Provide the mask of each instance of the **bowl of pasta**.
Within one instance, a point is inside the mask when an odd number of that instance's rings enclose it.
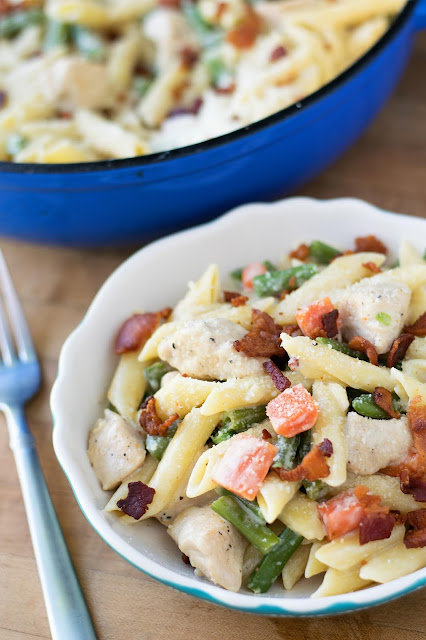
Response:
[[[408,60],[415,31],[425,26],[425,0],[335,0],[274,0],[222,2],[218,0],[180,0],[165,3],[158,0],[25,0],[5,0],[0,7],[0,233],[23,238],[64,244],[97,245],[135,243],[145,236],[207,220],[245,202],[283,197],[329,165],[357,139],[389,97]]]
[[[106,543],[131,564],[164,583],[208,601],[248,612],[275,615],[320,615],[346,612],[382,603],[426,584],[426,478],[422,434],[426,411],[426,263],[423,257],[424,220],[385,212],[353,198],[328,201],[295,198],[267,205],[245,205],[213,222],[169,236],[142,249],[120,266],[100,289],[85,318],[64,344],[51,400],[55,452],[86,518]],[[344,210],[348,223],[338,224]]]

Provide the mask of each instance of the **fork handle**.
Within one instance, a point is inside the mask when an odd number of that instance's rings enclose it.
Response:
[[[23,408],[19,407],[6,408],[6,414],[10,435],[10,446],[13,451],[24,500],[29,527],[53,640],[97,640],[91,620],[59,523],[50,497],[34,444],[34,439],[28,429]]]

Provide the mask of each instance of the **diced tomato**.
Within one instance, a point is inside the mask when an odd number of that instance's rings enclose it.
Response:
[[[277,448],[265,440],[244,434],[240,434],[233,437],[231,444],[220,461],[215,465],[212,475],[213,482],[248,500],[254,500],[272,464],[273,459],[277,452]]]
[[[331,540],[342,536],[359,527],[359,525],[365,514],[364,509],[360,502],[353,492],[349,491],[342,493],[327,501],[323,502],[318,505],[318,510],[320,517],[324,524],[328,538]]]
[[[291,437],[312,428],[316,421],[318,414],[318,405],[309,392],[304,388],[302,384],[299,384],[294,387],[286,389],[275,398],[268,403],[266,410],[268,416],[274,429],[277,433],[286,437]]]
[[[242,275],[242,280],[243,284],[246,289],[253,289],[253,277],[266,273],[267,269],[265,265],[261,263],[255,263],[248,264],[243,270]]]
[[[335,309],[329,297],[325,297],[301,309],[297,313],[297,322],[300,328],[305,335],[311,338],[314,338],[318,336],[318,332],[323,328],[321,320],[322,316],[334,310]]]

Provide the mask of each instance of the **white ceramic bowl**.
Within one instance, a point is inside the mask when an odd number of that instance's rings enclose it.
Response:
[[[401,238],[406,237],[423,251],[426,228],[425,220],[384,212],[364,202],[352,199],[321,201],[303,198],[295,198],[272,204],[256,204],[243,206],[211,223],[164,238],[139,251],[118,268],[103,285],[82,322],[66,341],[60,356],[59,373],[52,392],[51,405],[55,424],[53,437],[55,452],[84,514],[96,531],[112,548],[133,565],[156,579],[185,592],[212,602],[248,612],[273,615],[323,615],[346,612],[381,603],[409,592],[426,584],[426,568],[387,584],[371,587],[355,593],[317,599],[308,598],[320,582],[320,578],[300,581],[290,593],[275,586],[267,595],[256,596],[248,592],[232,593],[194,576],[193,570],[182,562],[180,553],[162,525],[155,520],[133,525],[120,524],[112,515],[102,511],[108,496],[101,489],[86,455],[87,433],[103,410],[106,392],[116,361],[112,347],[115,334],[122,321],[139,308],[153,310],[175,304],[185,291],[187,282],[198,277],[210,262],[218,263],[223,274],[248,262],[267,258],[273,260],[303,241],[318,239],[341,248],[352,247],[355,236],[375,234],[395,252]]]

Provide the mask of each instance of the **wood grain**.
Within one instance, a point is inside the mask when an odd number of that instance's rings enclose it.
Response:
[[[225,610],[189,597],[157,583],[133,568],[107,547],[87,523],[55,458],[51,441],[52,425],[48,402],[49,392],[56,373],[57,357],[64,339],[80,320],[95,293],[104,280],[130,252],[125,250],[109,251],[84,251],[41,247],[4,240],[0,244],[5,253],[26,311],[37,348],[41,356],[44,379],[42,391],[28,408],[28,415],[52,497],[96,627],[99,640],[189,640],[201,638],[208,640],[236,640],[260,637],[269,640],[292,640],[325,638],[329,640],[418,640],[425,637],[426,621],[425,592],[421,591],[387,605],[353,615],[324,619],[267,619]],[[426,84],[423,77],[426,64],[426,34],[419,38],[411,64],[395,96],[372,127],[352,149],[330,169],[303,190],[302,194],[325,198],[347,195],[363,198],[385,208],[425,217],[426,207],[425,153],[426,147]],[[13,459],[8,447],[7,432],[0,417],[0,640],[28,640],[50,636]]]

